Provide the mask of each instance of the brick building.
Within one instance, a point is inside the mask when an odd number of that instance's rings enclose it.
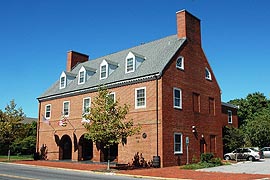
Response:
[[[202,49],[201,43],[200,20],[185,10],[176,13],[177,23],[177,34],[147,43],[89,61],[89,56],[70,50],[67,55],[67,68],[53,85],[38,98],[39,104],[39,115],[37,149],[46,144],[48,159],[61,159],[106,161],[106,152],[96,144],[84,138],[85,130],[81,122],[83,110],[91,106],[91,100],[96,96],[98,87],[103,84],[108,88],[112,95],[122,103],[130,104],[130,110],[126,118],[132,118],[135,124],[142,124],[141,133],[128,138],[125,146],[120,145],[113,147],[114,160],[120,163],[130,163],[136,152],[141,152],[146,160],[152,160],[155,155],[162,167],[183,164],[187,163],[187,142],[189,151],[189,162],[193,158],[199,159],[201,153],[210,152],[221,158],[223,154],[222,127],[229,123],[237,127],[237,115],[229,112],[236,112],[237,108],[228,104],[221,102],[221,91],[213,72]],[[58,123],[65,119],[69,119],[63,125]]]

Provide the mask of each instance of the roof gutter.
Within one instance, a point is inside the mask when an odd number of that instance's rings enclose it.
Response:
[[[113,88],[121,86],[127,85],[144,82],[147,81],[158,79],[161,77],[160,73],[157,73],[153,74],[145,76],[132,79],[129,79],[115,82],[104,84],[102,84],[108,88]],[[83,89],[76,90],[62,93],[58,94],[51,95],[37,98],[39,102],[63,97],[67,97],[79,94],[82,94],[97,91],[101,84],[99,85]]]

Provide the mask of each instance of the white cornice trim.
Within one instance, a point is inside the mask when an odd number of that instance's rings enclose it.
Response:
[[[107,88],[111,88],[116,87],[123,86],[136,83],[148,81],[155,79],[159,79],[161,77],[159,73],[155,74],[154,74],[146,76],[121,81],[109,83],[103,85],[107,87]],[[101,86],[99,85],[100,86],[95,86],[83,89],[76,90],[62,93],[61,94],[57,94],[44,97],[36,98],[40,101],[38,102],[49,100],[58,98],[63,97],[71,96],[79,94],[82,94],[95,91]]]

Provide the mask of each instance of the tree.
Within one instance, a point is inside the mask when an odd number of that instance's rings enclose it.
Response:
[[[129,110],[129,106],[126,104],[120,107],[118,100],[114,101],[113,97],[109,95],[109,91],[105,88],[100,88],[98,92],[98,96],[94,99],[89,110],[89,113],[84,115],[84,119],[90,120],[90,123],[85,123],[84,126],[88,131],[85,137],[92,140],[93,142],[103,144],[104,148],[108,150],[108,157],[109,153],[110,146],[121,143],[124,145],[128,137],[140,132],[140,126],[134,126],[133,120],[126,120],[126,116]]]
[[[244,99],[237,99],[229,101],[229,103],[240,106],[239,107],[238,112],[238,114],[240,129],[239,131],[242,131],[244,135],[245,144],[243,145],[248,146],[259,146],[257,147],[269,146],[270,138],[269,139],[270,129],[270,102],[263,93],[257,92],[254,93],[246,95],[248,96]],[[234,141],[239,141],[240,139],[232,135],[232,137],[228,136],[227,139],[229,142]],[[237,133],[237,130],[232,132]]]
[[[238,113],[237,113],[239,120],[239,125],[241,126],[246,124],[248,119],[252,119],[255,115],[256,117],[256,113],[261,111],[266,108],[269,108],[269,101],[264,94],[259,92],[255,92],[255,93],[250,94],[249,93],[245,99],[241,98],[242,99],[237,99],[229,101],[229,103],[239,106]]]
[[[224,145],[224,151],[225,153],[230,152],[239,147],[240,147],[244,146],[245,142],[245,136],[242,130],[237,128],[225,126],[223,129],[223,133],[224,135],[223,139]]]
[[[270,113],[269,109],[265,109],[260,112],[256,113],[256,116],[253,116],[252,119],[250,119],[248,120],[246,125],[245,128],[246,135],[248,140],[252,146],[262,147],[269,146],[270,144]]]
[[[10,149],[15,141],[19,142],[22,141],[23,134],[29,134],[31,131],[28,130],[24,124],[21,123],[25,116],[24,112],[23,112],[22,108],[17,108],[17,106],[14,100],[11,100],[9,104],[5,107],[5,111],[4,112],[0,110],[0,154],[6,154]],[[35,133],[36,130],[33,131]]]

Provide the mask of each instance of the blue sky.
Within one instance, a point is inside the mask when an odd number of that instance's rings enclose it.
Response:
[[[36,98],[40,95],[58,79],[62,71],[66,69],[66,57],[67,51],[72,50],[87,54],[92,59],[135,46],[141,43],[155,40],[169,35],[176,34],[176,12],[180,10],[185,9],[201,20],[202,46],[222,90],[222,101],[226,102],[236,98],[245,98],[249,93],[260,92],[269,98],[270,82],[269,84],[270,71],[269,67],[270,63],[270,1],[266,0],[170,0],[114,0],[101,0],[97,1],[85,0],[9,0],[0,2],[0,58],[1,66],[0,109],[4,110],[5,106],[14,98],[18,107],[22,107],[26,115],[30,117],[38,117],[38,102]]]

